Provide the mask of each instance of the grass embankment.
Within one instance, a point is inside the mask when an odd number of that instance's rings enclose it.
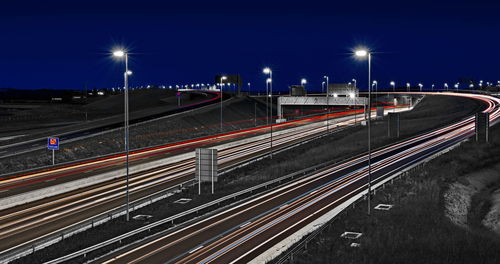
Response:
[[[353,208],[347,209],[346,214],[341,215],[324,231],[309,243],[307,248],[295,254],[288,263],[485,263],[500,263],[500,237],[484,227],[480,222],[488,211],[491,192],[499,187],[499,182],[490,185],[472,197],[472,204],[467,221],[467,225],[461,227],[453,223],[445,214],[445,203],[443,197],[450,185],[458,181],[463,182],[463,175],[478,175],[476,171],[494,166],[500,162],[500,137],[496,136],[500,131],[498,126],[491,130],[493,138],[490,144],[468,141],[457,148],[413,170],[400,180],[377,191],[372,206],[382,203],[396,205],[393,209],[386,211],[372,210],[372,217],[367,216],[367,201],[362,201]],[[345,231],[363,232],[362,238],[355,240],[349,240],[339,237]],[[350,247],[351,242],[361,243],[361,247]]]
[[[130,126],[130,149],[136,149],[176,142],[220,133],[220,116],[219,103],[201,109],[197,109],[187,113],[182,113],[175,116]],[[72,142],[61,142],[61,149],[56,152],[56,164],[121,152],[124,148],[124,137],[123,130],[119,129]],[[266,114],[265,106],[256,104],[252,100],[244,98],[236,98],[224,103],[223,126],[224,132],[239,130],[265,124],[264,118]],[[0,159],[0,174],[8,173],[46,166],[52,164],[52,152],[46,149],[42,149],[27,153]],[[253,121],[257,113],[257,122]]]
[[[316,165],[326,162],[336,162],[366,151],[366,127],[354,127],[322,138],[297,147],[293,149],[273,155],[273,160],[265,159],[247,166],[230,172],[223,176],[216,185],[216,195],[208,195],[210,186],[204,186],[201,197],[197,195],[197,188],[190,188],[180,193],[136,211],[132,215],[145,214],[154,216],[148,222],[155,221],[218,198],[266,181],[270,180]],[[401,117],[402,135],[408,136],[417,134],[443,125],[478,111],[479,103],[468,99],[437,96],[425,98],[412,112],[402,113]],[[16,263],[39,263],[89,246],[134,229],[146,223],[138,221],[125,222],[123,218],[119,218],[85,232],[78,234],[66,239],[63,243],[59,243],[20,260]],[[373,138],[372,143],[374,147],[380,147],[397,140],[387,138],[387,121],[377,121],[373,122],[372,133]],[[193,198],[191,202],[183,206],[172,202],[180,198]],[[92,258],[92,254],[87,257]]]

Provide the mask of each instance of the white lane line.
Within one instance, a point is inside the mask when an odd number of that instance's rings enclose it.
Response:
[[[54,177],[53,179],[49,179],[44,181],[45,182],[51,182],[56,180]]]
[[[188,252],[190,254],[195,252],[204,247],[203,246],[203,245],[200,246],[195,248]]]
[[[11,189],[3,189],[5,190],[0,190],[0,193],[6,192],[10,190]]]
[[[241,228],[248,225],[249,224],[253,222],[247,222],[247,223],[240,225],[240,229]]]

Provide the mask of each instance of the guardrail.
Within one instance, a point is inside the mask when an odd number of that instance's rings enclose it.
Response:
[[[33,253],[36,251],[61,241],[66,238],[94,227],[116,218],[125,214],[125,210],[123,206],[120,206],[88,219],[79,222],[51,233],[42,238],[29,241],[12,248],[0,252],[0,263],[8,262],[13,260]],[[130,212],[138,209],[170,196],[176,192],[176,189],[180,190],[180,187],[194,183],[194,179],[155,193],[139,199],[131,203]]]
[[[48,264],[52,264],[65,262],[80,256],[83,256],[94,251],[121,241],[144,232],[148,232],[152,229],[168,223],[172,223],[178,219],[194,214],[196,214],[209,208],[223,203],[230,200],[233,200],[240,196],[251,193],[259,189],[263,188],[267,189],[267,187],[276,184],[276,183],[281,184],[282,181],[291,180],[308,174],[319,169],[330,165],[323,163],[323,164],[292,173],[281,177],[252,187],[220,198],[205,204],[193,208],[178,214],[158,221],[121,235],[100,243],[45,263]],[[255,198],[251,196],[238,202],[243,202],[247,199]]]

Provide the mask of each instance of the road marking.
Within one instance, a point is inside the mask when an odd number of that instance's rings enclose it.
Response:
[[[202,248],[203,248],[203,245],[200,246],[188,252],[189,254],[193,253]]]
[[[58,213],[54,214],[44,217],[42,220],[44,220],[55,217],[61,214],[62,213]]]
[[[11,189],[3,189],[5,190],[0,190],[0,193],[6,192],[10,190]]]
[[[50,182],[56,180],[54,177],[53,179],[49,179],[44,181],[45,182]]]
[[[241,228],[251,223],[252,222],[248,222],[242,225],[240,225],[240,229]]]

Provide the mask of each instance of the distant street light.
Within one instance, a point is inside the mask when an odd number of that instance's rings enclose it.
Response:
[[[325,88],[324,90],[325,81],[323,81],[322,84],[322,93],[324,93],[324,92]]]
[[[423,85],[424,84],[420,83],[418,85],[420,89],[420,92],[422,92]]]
[[[220,79],[220,98],[221,96],[220,105],[220,131],[222,134],[223,130],[223,109],[222,105],[223,99],[223,91],[222,89],[223,85],[223,81],[226,80],[227,80],[227,76],[221,76]]]
[[[369,94],[368,101],[368,156],[368,189],[367,193],[368,203],[368,215],[372,214],[371,213],[371,121],[370,123],[371,117],[371,89],[370,85],[371,79],[371,54],[372,53],[367,50],[362,49],[360,50],[355,51],[355,55],[358,57],[368,57],[368,96]]]
[[[271,140],[270,145],[270,156],[272,160],[273,154],[273,144],[272,146],[273,140],[273,126],[272,115],[273,117],[272,108],[272,70],[268,67],[267,67],[263,69],[263,73],[269,76],[266,81],[266,88],[268,85],[269,89],[269,93],[268,96],[270,99],[270,105],[269,103],[270,109],[269,108],[270,111],[270,136]]]
[[[395,91],[395,82],[393,81],[391,81],[390,84],[392,86],[393,90],[394,93]]]
[[[445,90],[448,90],[448,84],[446,83],[444,83],[444,86]]]
[[[456,88],[457,91],[459,87],[459,83],[457,83],[453,86]]]
[[[431,91],[433,91],[435,86],[433,83],[431,86]]]
[[[126,221],[129,221],[130,217],[129,211],[130,205],[129,207],[130,202],[129,195],[129,111],[128,88],[128,76],[133,73],[128,69],[128,52],[121,50],[116,50],[112,53],[114,57],[120,58],[124,58],[125,62],[124,81],[124,113],[125,118],[124,131],[125,148],[126,156]]]
[[[410,87],[411,87],[410,83],[406,83],[407,88],[407,92],[410,92]]]
[[[375,80],[374,79],[372,86],[372,88],[375,87],[375,91],[378,92],[378,82]]]
[[[353,83],[354,81],[354,88],[358,87],[357,86],[357,80],[353,78],[352,81]]]

